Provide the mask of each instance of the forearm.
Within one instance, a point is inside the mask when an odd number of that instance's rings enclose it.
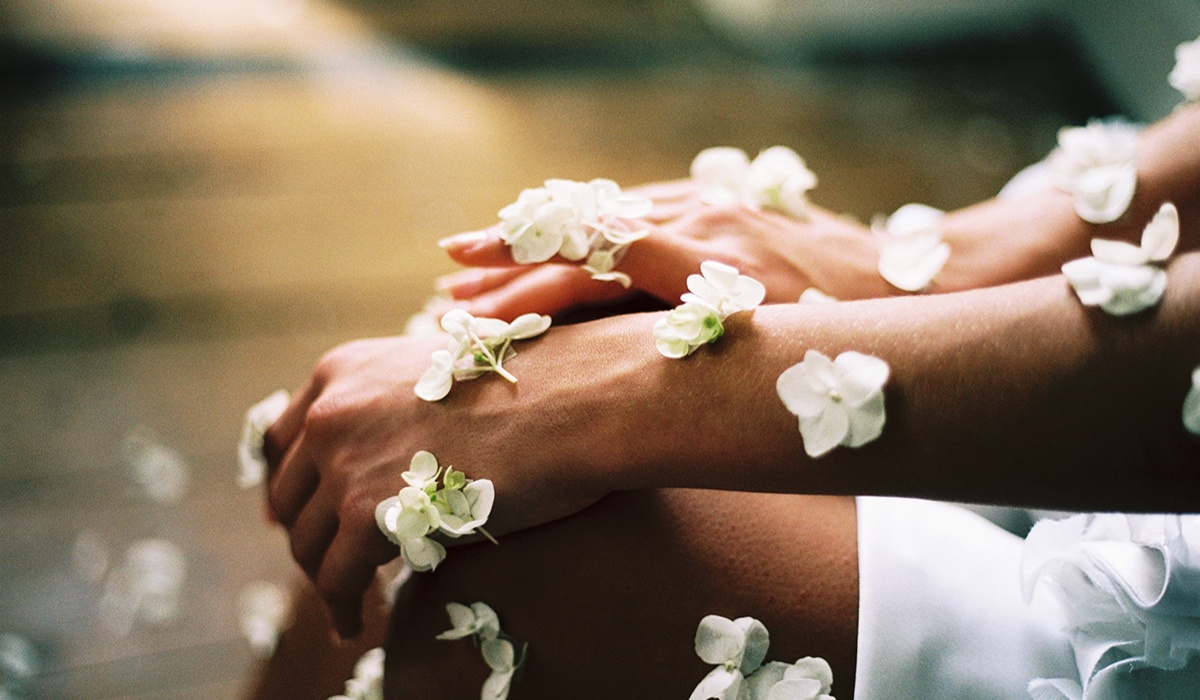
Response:
[[[564,413],[552,432],[561,462],[579,464],[583,474],[610,489],[686,486],[741,490],[855,494],[889,494],[1066,508],[1183,511],[1200,509],[1194,485],[1200,447],[1181,427],[1180,410],[1193,368],[1200,363],[1200,254],[1174,260],[1165,299],[1157,310],[1132,318],[1115,318],[1082,306],[1060,276],[989,289],[914,299],[888,299],[823,306],[777,305],[729,318],[722,341],[678,362],[657,355],[650,337],[651,314],[603,321],[596,336],[587,328],[576,329],[577,339],[590,338],[578,379],[561,391],[575,393],[577,414]],[[856,450],[842,447],[816,460],[806,456],[796,421],[776,396],[775,379],[811,347],[831,357],[849,349],[883,358],[892,368],[886,389],[887,424],[880,439]]]

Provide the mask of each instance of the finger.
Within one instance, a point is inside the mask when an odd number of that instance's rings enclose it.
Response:
[[[331,506],[318,492],[305,506],[288,529],[291,551],[293,558],[309,578],[315,584],[326,553],[338,530],[338,521],[336,513]]]
[[[357,637],[362,628],[362,602],[379,566],[395,558],[400,552],[375,527],[373,513],[371,518],[363,523],[359,517],[344,521],[328,548],[315,581],[317,591],[327,607],[335,630],[344,639]]]
[[[470,313],[476,315],[510,320],[526,313],[537,313],[555,315],[585,303],[601,303],[613,301],[627,296],[631,292],[615,282],[593,280],[590,274],[578,267],[563,265],[543,265],[532,269],[529,273],[516,278],[500,288],[487,292],[465,302]]]
[[[310,442],[306,440],[303,432],[281,460],[274,476],[268,484],[268,503],[271,511],[277,520],[286,527],[290,527],[295,521],[318,487],[319,475],[315,459],[311,452]]]
[[[507,246],[501,239],[497,226],[486,230],[462,233],[442,239],[438,243],[454,260],[464,265],[476,267],[511,267],[514,263]]]
[[[627,190],[628,193],[648,198],[656,203],[664,203],[681,200],[689,199],[696,193],[696,185],[689,179],[678,179],[640,185]]]
[[[506,268],[471,268],[444,275],[437,280],[437,287],[440,292],[448,293],[455,299],[468,299],[493,290],[534,269],[529,266],[515,266]]]
[[[281,459],[300,433],[308,410],[319,394],[322,386],[315,377],[311,377],[297,392],[292,394],[289,404],[277,420],[264,434],[264,452],[268,465],[268,480]]]
[[[688,275],[699,272],[699,263],[708,258],[700,242],[673,231],[669,228],[664,228],[659,235],[652,235],[631,245],[619,267],[633,279],[633,286],[669,304],[677,303],[680,295],[687,291],[686,280]]]

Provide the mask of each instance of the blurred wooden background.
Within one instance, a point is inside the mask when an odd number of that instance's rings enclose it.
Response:
[[[801,64],[759,61],[731,47],[683,1],[561,0],[521,15],[500,2],[212,2],[9,2],[0,41],[0,533],[0,636],[0,681],[0,698],[238,698],[249,688],[259,662],[238,629],[237,596],[245,584],[260,579],[287,585],[297,577],[281,533],[263,524],[259,495],[236,489],[234,449],[244,408],[276,388],[296,386],[325,348],[354,337],[397,332],[451,267],[434,243],[441,235],[490,225],[498,209],[547,177],[610,177],[625,185],[685,176],[692,156],[707,145],[793,146],[819,175],[816,202],[864,219],[915,200],[950,209],[987,197],[1020,167],[1045,155],[1058,127],[1111,108],[1054,36],[1033,35]],[[147,537],[172,541],[187,560],[178,614],[161,624],[105,625],[104,596],[128,546]],[[187,475],[187,488],[165,501],[135,475],[149,458]]]

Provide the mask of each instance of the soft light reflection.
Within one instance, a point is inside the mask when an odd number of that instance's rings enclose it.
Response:
[[[290,623],[292,610],[290,597],[286,591],[277,584],[262,580],[252,582],[244,587],[238,597],[239,620],[241,632],[253,651],[260,657],[269,657],[274,651],[281,633]]]
[[[146,539],[134,543],[126,551],[123,563],[109,573],[100,602],[100,617],[105,626],[117,636],[125,637],[139,625],[151,627],[166,627],[175,622],[179,614],[181,593],[187,570],[186,559],[181,549],[171,542],[160,539]]]

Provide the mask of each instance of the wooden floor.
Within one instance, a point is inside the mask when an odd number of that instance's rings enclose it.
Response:
[[[433,243],[442,235],[491,224],[499,208],[547,177],[610,177],[624,184],[685,176],[692,155],[707,145],[735,145],[754,151],[780,142],[798,150],[822,179],[813,196],[819,204],[866,219],[914,200],[949,209],[986,197],[1022,165],[1045,154],[1059,125],[1080,120],[1089,110],[1071,69],[1034,53],[908,62],[869,62],[803,67],[758,64],[713,49],[642,62],[634,68],[530,65],[499,72],[434,64],[385,36],[358,32],[342,43],[338,61],[209,61],[201,50],[163,65],[80,66],[23,81],[0,96],[0,610],[0,631],[31,642],[38,672],[20,681],[0,653],[0,698],[8,682],[16,698],[237,698],[245,695],[259,663],[238,629],[236,598],[243,585],[259,579],[288,584],[295,576],[282,533],[263,524],[259,495],[236,489],[234,448],[244,408],[276,388],[297,386],[322,350],[351,337],[397,332],[431,291],[435,276],[453,269]],[[163,538],[180,547],[187,561],[179,615],[166,625],[136,624],[127,634],[103,623],[103,590],[130,544],[146,538]],[[185,498],[169,505],[153,500],[131,475],[149,448],[183,463],[189,480]]]

